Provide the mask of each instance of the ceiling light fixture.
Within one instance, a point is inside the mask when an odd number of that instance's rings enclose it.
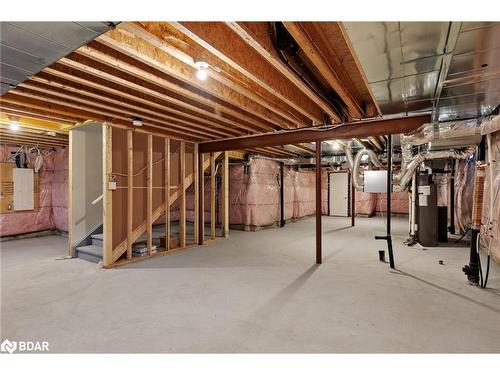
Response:
[[[132,117],[131,120],[132,120],[132,124],[135,126],[139,127],[143,125],[142,119],[138,117]]]
[[[199,80],[204,81],[208,76],[208,70],[210,66],[206,60],[202,59],[195,59],[194,62],[195,66],[197,69],[196,75]]]
[[[10,122],[10,129],[14,131],[18,131],[20,127],[19,126],[19,121],[16,119],[11,119]]]

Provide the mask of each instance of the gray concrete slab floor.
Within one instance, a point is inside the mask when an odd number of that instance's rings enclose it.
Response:
[[[386,352],[500,352],[500,267],[493,263],[490,273],[489,289],[484,290],[468,285],[461,269],[468,261],[468,248],[449,246],[424,250],[402,246],[407,232],[407,219],[398,217],[394,221],[396,271],[390,270],[388,264],[378,262],[378,250],[386,247],[383,242],[374,240],[374,234],[385,234],[384,220],[379,217],[358,219],[356,227],[349,227],[350,219],[325,217],[323,224],[324,264],[315,266],[314,218],[255,233],[232,231],[229,238],[115,269],[106,270],[80,259],[56,260],[66,250],[66,238],[54,236],[5,242],[1,244],[1,338],[13,340],[48,340],[52,352]]]

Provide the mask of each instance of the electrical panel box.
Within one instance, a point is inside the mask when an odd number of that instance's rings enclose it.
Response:
[[[14,187],[13,196],[13,203],[14,211],[34,210],[34,170],[26,168],[13,168],[13,183]]]
[[[387,193],[387,171],[383,170],[378,170],[374,171],[364,171],[364,192],[375,193]]]

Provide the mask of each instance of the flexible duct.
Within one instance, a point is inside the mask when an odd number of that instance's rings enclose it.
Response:
[[[374,151],[366,149],[362,149],[355,156],[352,168],[349,166],[352,172],[353,178],[353,184],[357,190],[363,190],[363,183],[361,180],[360,169],[361,159],[366,153],[369,157],[370,162],[376,167],[381,169],[382,165],[378,159],[376,154]],[[350,159],[352,164],[352,155],[349,149],[346,154],[347,156],[348,164]]]
[[[406,170],[399,181],[393,185],[393,191],[398,192],[404,191],[408,183],[414,172],[420,164],[426,160],[431,160],[436,159],[447,158],[451,157],[457,159],[464,159],[472,155],[475,151],[473,147],[469,147],[464,150],[454,150],[432,151],[434,152],[426,151],[420,153],[414,157],[408,164]]]

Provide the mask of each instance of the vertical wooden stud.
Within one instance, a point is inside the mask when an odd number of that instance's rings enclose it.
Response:
[[[186,246],[186,205],[185,182],[185,149],[186,149],[184,141],[181,141],[180,148],[180,173],[179,188],[180,196],[179,219],[179,227],[180,247],[183,248]]]
[[[112,258],[113,234],[112,221],[112,190],[109,190],[108,184],[112,179],[112,127],[104,123],[102,128],[103,134],[103,235],[103,265],[107,266],[111,265],[113,261]]]
[[[166,251],[170,250],[170,239],[171,235],[170,226],[170,170],[170,139],[165,137],[165,196],[164,201],[165,199],[165,219],[166,217],[165,225],[165,229]]]
[[[133,173],[133,132],[130,128],[127,131],[127,259],[132,259],[132,249],[133,241],[132,237],[133,229],[133,194],[134,196],[133,184],[134,178]]]
[[[194,144],[193,157],[193,172],[194,194],[194,201],[193,224],[193,229],[194,239],[195,243],[198,240],[199,228],[198,214],[199,210],[199,175],[198,171],[199,167],[198,162],[198,144]]]
[[[199,189],[199,196],[198,201],[199,199],[198,224],[199,229],[198,238],[198,244],[202,246],[204,242],[205,230],[204,218],[205,210],[205,189],[204,166],[204,153],[198,153],[198,178],[200,186]]]
[[[223,237],[229,237],[229,153],[225,150],[223,154],[222,175],[222,217]]]
[[[153,145],[152,146],[153,141],[152,134],[148,134],[147,139],[147,201],[147,216],[146,220],[147,230],[147,244],[148,254],[151,255],[152,253],[152,181],[152,161],[153,151],[152,153]]]
[[[68,149],[69,153],[68,168],[68,207],[67,216],[68,222],[67,220],[68,226],[68,256],[73,258],[73,244],[72,235],[73,219],[72,210],[73,202],[72,198],[73,192],[73,174],[72,170],[73,160],[73,143],[74,141],[73,136],[73,132],[71,129],[69,132],[69,142]]]
[[[216,239],[216,177],[215,156],[212,151],[210,154],[210,183],[211,201],[210,210],[211,232],[211,239]]]

